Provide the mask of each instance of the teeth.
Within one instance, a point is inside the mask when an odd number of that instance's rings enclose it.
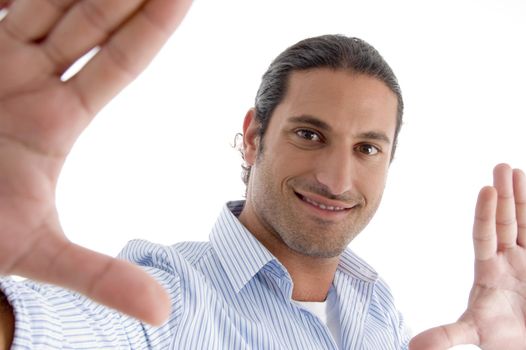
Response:
[[[325,205],[314,201],[313,200],[306,197],[303,197],[305,201],[315,206],[320,208],[320,209],[332,211],[341,211],[346,209],[342,207],[332,206]]]

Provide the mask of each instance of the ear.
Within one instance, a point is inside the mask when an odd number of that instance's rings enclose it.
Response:
[[[256,158],[259,146],[259,138],[258,133],[259,125],[255,117],[256,112],[254,107],[248,110],[248,111],[244,119],[243,128],[243,141],[244,159],[247,164],[251,166],[255,163]]]

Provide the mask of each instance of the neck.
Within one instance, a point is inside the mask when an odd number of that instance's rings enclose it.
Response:
[[[292,250],[276,235],[271,233],[264,227],[260,223],[255,216],[247,213],[247,207],[245,207],[239,217],[240,222],[284,265],[292,279],[293,283],[293,288],[292,299],[299,301],[325,301],[333,280],[339,261],[339,256],[335,257],[327,258],[307,256]]]
[[[322,301],[326,300],[327,295],[333,281],[335,272],[338,266],[339,258],[316,258],[303,256],[294,252],[285,255],[273,253],[287,269],[294,283],[292,298],[298,301]]]

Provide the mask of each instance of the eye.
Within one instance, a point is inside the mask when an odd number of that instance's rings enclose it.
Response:
[[[380,152],[380,149],[377,147],[373,145],[369,144],[360,144],[355,147],[355,150],[365,155],[375,155]]]
[[[320,134],[314,131],[307,129],[298,129],[294,131],[296,135],[305,140],[316,142],[323,142],[322,138]]]

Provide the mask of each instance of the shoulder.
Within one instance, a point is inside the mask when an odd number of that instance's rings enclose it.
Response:
[[[183,242],[168,246],[154,243],[144,240],[132,240],[125,246],[118,256],[120,258],[131,262],[147,269],[158,269],[170,274],[180,274],[185,267],[189,268],[196,265],[198,261],[209,254],[212,249],[209,242]]]

